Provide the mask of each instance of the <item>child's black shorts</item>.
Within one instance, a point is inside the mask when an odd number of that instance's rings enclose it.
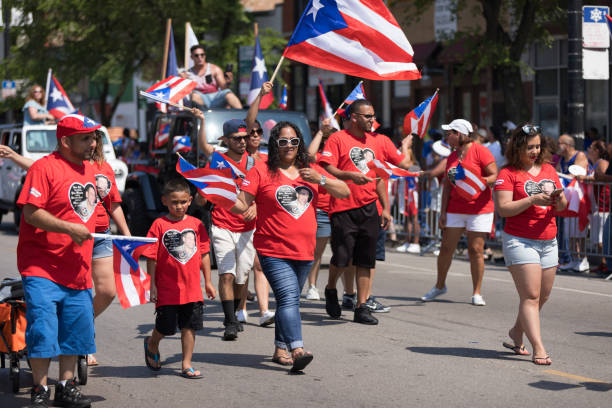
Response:
[[[204,306],[203,302],[192,302],[181,305],[167,305],[159,306],[156,310],[156,318],[155,327],[158,332],[166,336],[175,334],[178,326],[179,329],[192,329],[196,331],[203,328],[203,310]]]

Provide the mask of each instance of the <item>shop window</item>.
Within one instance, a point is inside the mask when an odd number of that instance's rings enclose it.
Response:
[[[537,70],[535,77],[535,96],[554,96],[558,95],[557,69],[551,69],[549,70]]]

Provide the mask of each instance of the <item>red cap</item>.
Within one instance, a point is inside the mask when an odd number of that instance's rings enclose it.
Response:
[[[64,136],[69,136],[81,133],[89,133],[98,129],[102,126],[88,117],[78,114],[70,114],[62,117],[57,125],[56,135],[59,140]]]

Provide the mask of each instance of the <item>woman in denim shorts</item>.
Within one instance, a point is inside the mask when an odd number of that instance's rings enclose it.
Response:
[[[528,337],[533,349],[533,362],[538,365],[551,365],[551,360],[541,340],[539,311],[550,295],[558,263],[558,251],[556,237],[557,230],[554,211],[564,211],[567,206],[561,183],[554,168],[549,163],[551,152],[545,138],[542,138],[540,127],[527,124],[515,129],[508,144],[506,154],[507,164],[500,172],[496,181],[494,199],[498,214],[507,220],[502,234],[504,258],[514,280],[520,299],[518,315],[515,323],[508,333],[513,343],[503,343],[504,347],[511,349],[516,355],[530,355],[523,343],[523,333]]]

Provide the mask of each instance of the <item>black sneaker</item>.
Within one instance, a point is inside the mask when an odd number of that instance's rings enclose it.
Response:
[[[336,319],[341,317],[341,308],[338,302],[337,289],[329,289],[326,287],[324,292],[325,296],[326,306],[325,304],[327,314],[331,317]]]
[[[342,304],[342,308],[350,310],[354,310],[356,303],[357,296],[356,293],[355,293],[351,295],[345,293],[343,296]]]
[[[45,408],[49,406],[50,394],[50,388],[45,389],[42,385],[37,385],[32,388],[31,393],[31,405],[28,406],[31,408]]]
[[[372,316],[369,308],[363,304],[356,308],[354,312],[354,322],[363,324],[372,325],[377,325],[379,320]]]
[[[76,379],[67,380],[65,387],[60,383],[56,384],[53,405],[58,407],[81,408],[91,408],[91,401],[82,395],[79,387],[77,387]]]
[[[243,323],[239,322],[237,324],[237,331],[239,332],[243,332],[244,330],[244,328]]]
[[[365,304],[365,306],[369,308],[373,313],[387,313],[390,311],[391,307],[387,306],[384,305],[379,302],[372,296],[370,296],[367,300]]]
[[[226,325],[224,333],[223,340],[227,341],[231,341],[236,339],[238,336],[238,324],[236,323],[230,323]]]

